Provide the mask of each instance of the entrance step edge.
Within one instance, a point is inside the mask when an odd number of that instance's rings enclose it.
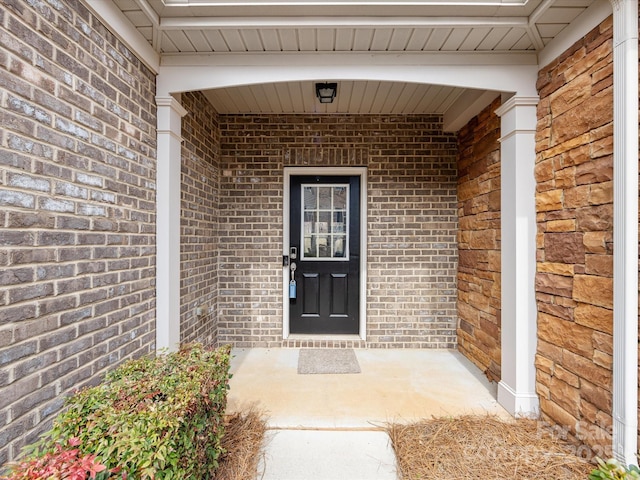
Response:
[[[366,341],[361,339],[358,335],[304,335],[294,334],[283,340],[282,343],[282,348],[367,348]]]

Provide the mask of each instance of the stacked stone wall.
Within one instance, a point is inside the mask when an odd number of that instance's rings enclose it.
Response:
[[[283,166],[368,166],[368,220],[367,345],[371,347],[455,347],[457,316],[456,302],[457,240],[457,144],[455,135],[443,133],[441,116],[315,115],[279,115],[233,116],[221,115],[220,260],[220,281],[218,338],[221,343],[229,342],[241,346],[282,346],[282,254]]]
[[[5,0],[0,11],[0,230],[0,465],[15,457],[24,443],[34,440],[61,407],[67,394],[82,386],[98,382],[104,373],[125,359],[153,351],[155,342],[155,175],[156,141],[155,76],[77,1],[34,2]]]
[[[500,118],[494,113],[501,103],[499,97],[494,102],[458,132],[459,155],[458,166],[458,212],[460,228],[458,234],[459,263],[458,274],[458,313],[459,317],[458,338],[459,350],[485,373],[491,381],[501,380],[500,315],[501,303],[500,198]]]
[[[602,455],[610,454],[612,419],[612,218],[613,214],[612,181],[613,122],[612,53],[612,21],[610,17],[552,63],[539,71],[538,86],[540,98],[536,139],[537,151],[535,174],[537,182],[536,204],[538,221],[536,291],[538,313],[537,388],[543,415],[555,423],[565,426],[570,434],[578,437]]]
[[[181,344],[197,341],[209,345],[216,344],[217,324],[218,281],[218,228],[219,146],[219,129],[216,112],[202,93],[182,93],[181,104],[188,112],[182,120],[182,135],[183,139],[181,173],[181,233],[180,334]]]

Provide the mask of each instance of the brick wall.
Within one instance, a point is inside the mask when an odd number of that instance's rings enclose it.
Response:
[[[459,155],[458,168],[458,212],[460,228],[458,234],[459,263],[458,274],[458,313],[459,317],[458,340],[459,350],[472,361],[493,381],[501,380],[500,317],[501,299],[500,202],[500,118],[494,113],[501,103],[499,97],[482,112],[458,132]]]
[[[183,119],[182,127],[183,145],[182,150],[181,195],[181,280],[180,333],[181,343],[198,341],[207,344],[216,344],[218,286],[218,243],[217,232],[218,210],[219,160],[219,129],[217,121],[217,114],[206,99],[201,93],[186,93],[182,95],[181,103],[189,113]],[[202,315],[196,315],[196,308],[202,309]]]
[[[83,385],[96,382],[104,372],[126,358],[146,353],[154,349],[155,195],[155,77],[77,1],[33,2],[4,0],[0,13],[0,227],[0,465],[15,456],[21,446],[45,428],[62,404],[65,395]]]
[[[566,426],[588,444],[609,453],[612,421],[612,203],[612,20],[611,17],[539,73],[538,86],[541,99],[538,108],[536,176],[537,184],[536,200],[538,220],[536,285],[538,316],[537,387],[543,415],[558,424]]]
[[[368,347],[454,347],[456,343],[457,197],[457,145],[455,135],[442,133],[442,120],[439,116],[309,115],[260,116],[221,116],[220,256],[219,341],[244,346],[277,346],[282,344],[282,247],[283,167],[293,165],[368,166],[368,331]]]

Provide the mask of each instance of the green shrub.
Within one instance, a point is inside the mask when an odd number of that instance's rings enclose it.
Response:
[[[56,418],[53,428],[35,448],[40,452],[53,452],[56,444],[66,444],[70,438],[78,438],[80,454],[92,454],[109,470],[122,471],[128,478],[143,479],[200,479],[212,476],[218,465],[218,458],[222,452],[221,439],[224,433],[223,415],[226,407],[229,375],[230,346],[212,350],[195,344],[182,348],[179,352],[129,361],[106,376],[105,381],[98,386],[80,391],[67,401],[67,409]]]
[[[589,476],[589,480],[623,480],[640,479],[640,469],[634,465],[625,466],[616,460],[614,459],[610,459],[605,462],[599,458],[597,459],[599,467],[593,470]]]

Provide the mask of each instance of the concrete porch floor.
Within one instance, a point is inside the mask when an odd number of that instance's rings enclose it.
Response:
[[[233,351],[228,411],[241,411],[249,405],[255,405],[267,414],[269,428],[257,478],[265,480],[394,480],[398,478],[394,453],[383,426],[391,422],[409,422],[427,418],[468,414],[495,414],[506,417],[510,416],[496,401],[496,385],[490,383],[478,369],[457,351],[445,350],[404,350],[356,349],[355,353],[361,368],[360,374],[297,375],[299,349],[237,349]]]
[[[497,384],[491,384],[479,370],[459,352],[451,350],[416,350],[356,349],[355,353],[361,368],[361,374],[297,375],[298,349],[234,349],[233,354],[229,398],[229,410],[236,410],[247,404],[256,404],[268,414],[271,428],[369,428],[394,421],[408,422],[426,418],[474,413],[489,413],[508,416],[507,412],[496,402]]]

